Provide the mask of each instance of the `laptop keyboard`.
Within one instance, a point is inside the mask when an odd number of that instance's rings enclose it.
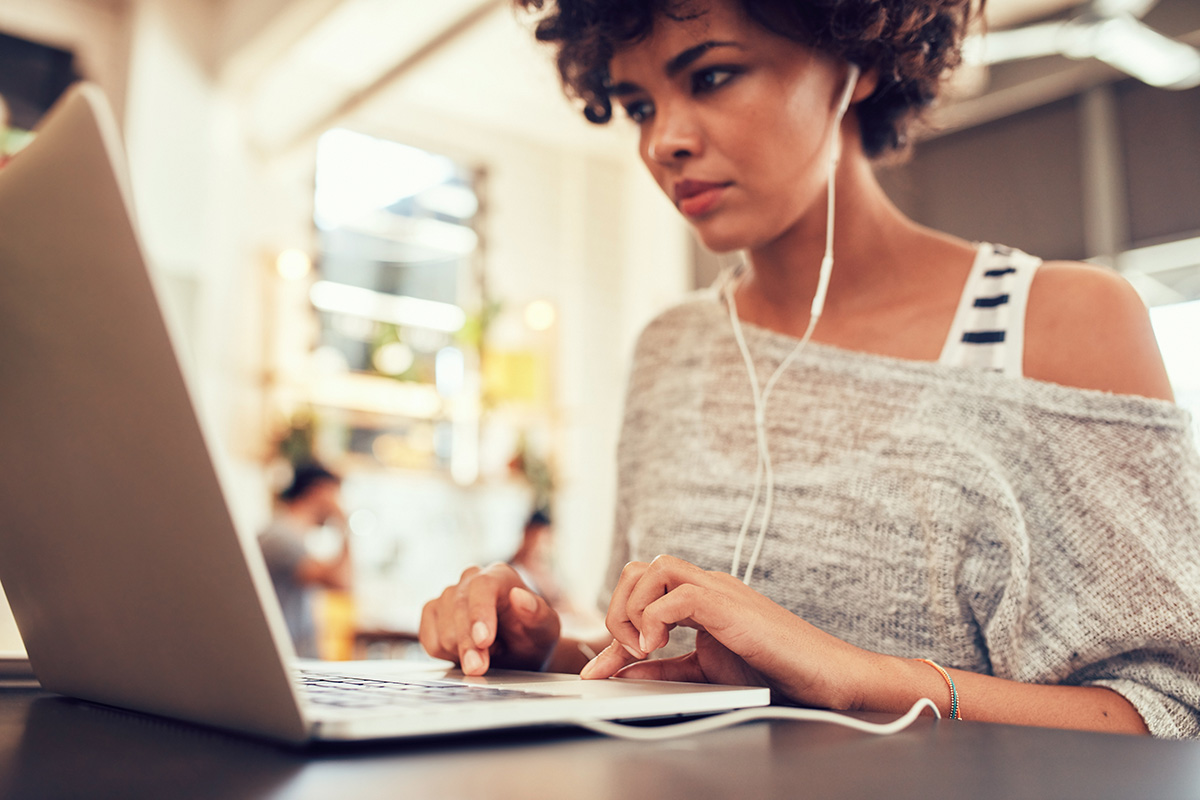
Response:
[[[548,695],[491,687],[427,680],[407,680],[368,678],[306,671],[300,670],[297,675],[301,696],[311,703],[348,709],[426,706],[430,704],[450,704],[466,702],[492,702],[519,699],[544,698]]]

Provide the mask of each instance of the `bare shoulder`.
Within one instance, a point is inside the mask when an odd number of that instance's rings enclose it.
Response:
[[[1027,377],[1075,387],[1168,400],[1174,399],[1145,305],[1131,285],[1115,271],[1076,262],[1046,262],[1034,276],[1027,309],[1024,372]]]

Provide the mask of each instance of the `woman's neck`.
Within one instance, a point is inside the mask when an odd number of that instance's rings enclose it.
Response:
[[[904,216],[883,192],[866,157],[855,147],[838,168],[834,222],[833,269],[820,327],[828,329],[830,323],[871,314],[911,299],[915,288],[929,284],[948,262],[963,263],[965,242],[923,228]],[[823,193],[810,212],[780,238],[746,252],[749,269],[736,290],[739,316],[754,324],[798,337],[807,325],[825,248],[826,206]]]

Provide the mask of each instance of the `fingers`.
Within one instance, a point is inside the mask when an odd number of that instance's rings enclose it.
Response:
[[[458,654],[452,621],[448,614],[454,607],[452,596],[456,587],[449,587],[437,598],[424,604],[418,638],[426,652],[436,658],[457,662]]]
[[[746,638],[736,636],[732,630],[739,619],[749,615],[750,611],[744,604],[740,606],[736,598],[724,592],[718,579],[714,584],[705,586],[689,583],[680,585],[643,608],[641,627],[643,637],[649,646],[656,649],[667,643],[670,630],[680,625],[707,631],[719,640]]]
[[[457,637],[456,647],[461,668],[467,675],[483,675],[490,665],[490,649],[496,639],[498,606],[508,602],[507,596],[511,576],[499,574],[495,566],[484,570],[468,570],[457,589],[453,614],[454,630]]]
[[[548,658],[553,652],[560,635],[560,621],[558,615],[544,599],[522,586],[515,586],[509,589],[505,602],[498,606],[498,626],[505,636],[503,652],[507,665],[515,668],[539,670],[544,668]],[[493,653],[499,653],[498,648],[493,647]]]
[[[615,640],[584,666],[580,673],[581,678],[587,680],[610,678],[629,665],[638,661],[644,656],[634,654],[620,642]]]
[[[709,572],[676,558],[661,556],[649,564],[634,562],[626,567],[613,595],[606,623],[615,641],[587,665],[581,675],[590,679],[612,677],[777,686],[789,697],[822,700],[834,693],[822,686],[812,689],[823,679],[813,654],[818,647],[848,646],[821,632],[730,575],[720,572]],[[666,645],[671,629],[683,625],[697,630],[696,649],[685,657],[647,661],[644,656]]]
[[[442,659],[451,660],[449,655],[442,646],[439,634],[438,613],[439,598],[428,602],[423,606],[418,637],[421,646],[431,657]]]
[[[655,659],[634,663],[619,671],[616,676],[622,678],[660,680],[699,683],[709,682],[699,663],[696,651],[694,651],[686,655],[667,659]]]
[[[632,562],[625,567],[610,603],[606,624],[610,632],[633,656],[640,658],[666,644],[671,630],[677,624],[691,622],[686,615],[667,620],[665,615],[644,619],[645,611],[662,598],[689,586],[719,586],[720,577],[700,569],[689,563],[670,556],[658,556],[652,563]],[[697,602],[697,598],[688,591],[691,603]]]
[[[439,597],[424,605],[418,637],[422,646],[431,656],[459,663],[468,674],[482,674],[487,668],[487,648],[495,641],[496,621],[496,606],[501,589],[496,577],[476,567],[470,567],[462,573],[458,583],[445,589]]]
[[[645,653],[640,646],[641,635],[635,619],[631,619],[629,601],[630,597],[650,565],[643,562],[630,562],[624,567],[610,602],[605,622],[606,626],[616,642],[624,646],[628,653],[636,658],[643,658]]]
[[[528,591],[515,571],[504,563],[481,569],[473,566],[464,571],[458,583],[450,587],[423,608],[419,637],[421,644],[431,656],[457,662],[467,675],[483,675],[498,658],[507,666],[539,668],[558,640],[559,624],[557,615],[543,599]]]
[[[627,603],[627,613],[640,632],[640,646],[644,652],[650,652],[667,644],[670,630],[678,624],[691,622],[688,613],[672,614],[673,608],[694,608],[701,600],[702,588],[715,583],[707,572],[689,563],[666,555],[655,558],[630,593]],[[646,612],[657,606],[661,613],[647,617]]]
[[[680,559],[668,556],[660,556],[650,563],[630,562],[623,571],[610,603],[606,624],[615,641],[586,666],[582,675],[587,678],[610,677],[618,673],[642,676],[665,674],[685,676],[671,679],[681,680],[704,679],[695,663],[669,660],[668,666],[629,667],[668,643],[671,629],[681,625],[724,633],[738,613],[738,593],[747,590],[741,582],[724,573],[708,572]]]
[[[508,591],[506,602],[497,609],[499,616],[498,623],[501,627],[518,629],[538,627],[540,622],[552,612],[548,603],[541,597],[521,586],[513,586]]]

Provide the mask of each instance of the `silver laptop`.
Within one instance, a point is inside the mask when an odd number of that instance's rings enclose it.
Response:
[[[36,676],[47,690],[88,700],[290,742],[421,736],[520,726],[691,714],[768,704],[767,689],[617,680],[583,682],[574,676],[502,672],[478,680],[442,665],[381,662],[327,665],[301,676],[254,536],[238,534],[219,476],[135,229],[118,130],[99,89],[84,84],[71,90],[49,114],[33,143],[0,172],[0,574]]]

